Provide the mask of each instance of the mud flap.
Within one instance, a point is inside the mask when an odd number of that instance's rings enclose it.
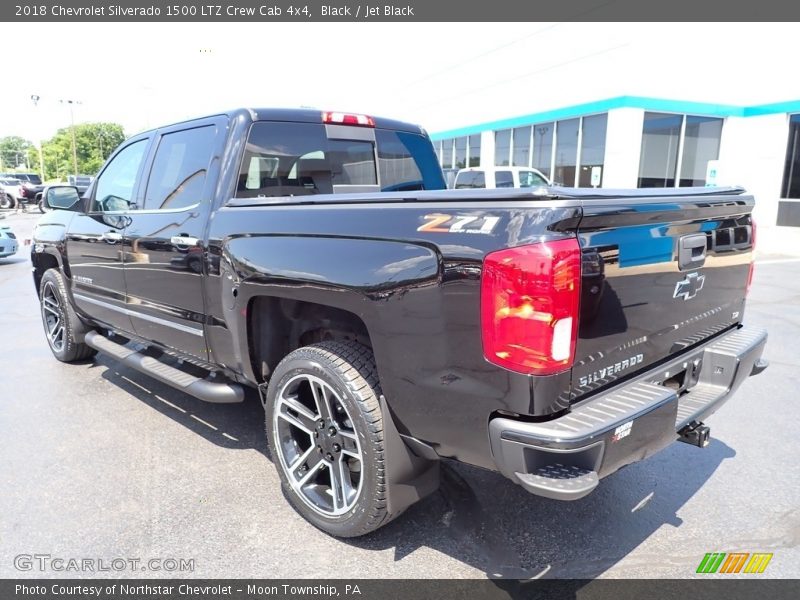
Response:
[[[413,451],[403,439],[395,425],[385,397],[381,394],[379,401],[383,417],[385,458],[386,459],[387,511],[392,516],[399,515],[410,506],[438,489],[440,480],[439,460],[421,456]],[[430,448],[428,454],[436,456]],[[423,447],[422,442],[417,442]]]

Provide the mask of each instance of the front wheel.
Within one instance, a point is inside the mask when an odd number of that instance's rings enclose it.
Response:
[[[12,209],[16,207],[16,202],[14,198],[8,194],[0,193],[0,209]]]
[[[371,349],[354,342],[323,342],[294,350],[277,366],[269,384],[266,397],[266,430],[274,461],[287,496],[294,507],[307,520],[327,533],[342,537],[356,537],[373,531],[389,521],[385,475],[385,457],[383,421],[378,399],[381,392]]]
[[[56,359],[62,362],[71,362],[84,359],[94,355],[96,351],[84,343],[76,341],[78,336],[86,332],[86,327],[80,320],[68,302],[64,280],[60,272],[54,269],[49,269],[43,275],[40,284],[40,307],[46,337],[51,350]]]

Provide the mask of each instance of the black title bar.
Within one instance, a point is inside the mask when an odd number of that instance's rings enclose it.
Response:
[[[783,0],[760,0],[756,3],[724,0],[591,0],[363,0],[322,1],[318,0],[236,0],[232,1],[206,0],[35,0],[29,1],[12,0],[0,3],[0,21],[23,22],[185,22],[446,22],[559,21],[632,22],[639,21],[738,22],[800,21],[800,3]]]

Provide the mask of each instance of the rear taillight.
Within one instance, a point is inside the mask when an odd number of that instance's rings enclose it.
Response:
[[[522,373],[536,375],[548,375],[569,369],[574,361],[579,312],[581,269],[581,251],[577,239],[567,239],[517,247],[490,253],[484,260],[481,284],[481,325],[484,356],[489,361],[499,366]]]
[[[326,124],[336,124],[360,126],[375,127],[375,123],[372,117],[359,114],[352,114],[337,112],[322,112],[322,121]]]
[[[749,295],[750,290],[754,273],[755,255],[754,256],[756,245],[756,230],[757,232],[756,222],[751,218],[751,261],[749,267],[748,278],[745,293],[745,298]]]

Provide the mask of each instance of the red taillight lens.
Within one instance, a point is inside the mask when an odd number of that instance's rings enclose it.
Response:
[[[374,118],[365,115],[341,113],[339,112],[322,112],[322,121],[326,124],[337,124],[358,126],[375,127]]]
[[[575,238],[516,247],[491,253],[484,260],[481,284],[481,322],[484,357],[496,365],[525,374],[542,375],[553,374],[570,368],[573,364],[577,334],[580,296],[581,262],[580,245]]]

